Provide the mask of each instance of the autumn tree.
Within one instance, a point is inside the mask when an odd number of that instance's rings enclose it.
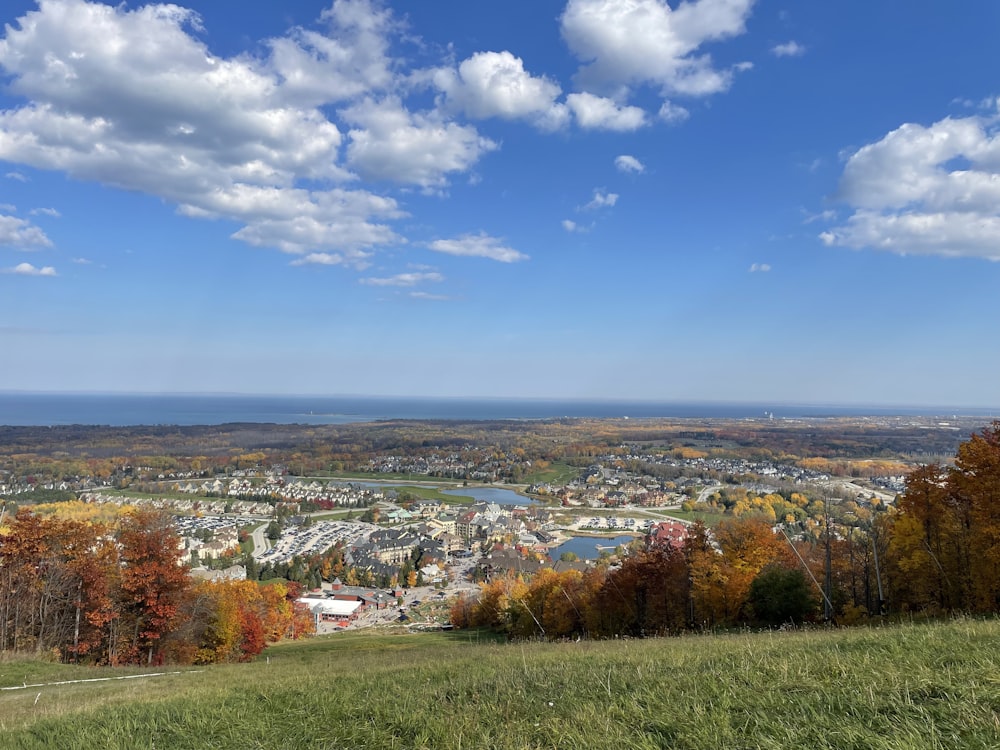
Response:
[[[809,581],[801,568],[789,568],[776,564],[769,564],[752,581],[748,595],[748,610],[755,623],[774,627],[787,623],[800,624],[815,613],[817,606],[816,597]]]
[[[606,636],[625,634],[637,636],[676,633],[685,628],[689,622],[690,586],[690,570],[683,550],[668,546],[638,553],[628,556],[619,568],[608,573],[594,598],[589,619],[592,632]]]
[[[979,612],[997,612],[1000,608],[1000,422],[994,422],[992,426],[974,435],[959,447],[953,468],[948,477],[949,499],[954,510],[958,541],[957,550],[962,576],[961,584],[968,588],[967,606]]]
[[[76,658],[98,648],[101,642],[101,629],[111,615],[112,604],[108,589],[108,577],[114,570],[113,549],[101,526],[53,517],[44,518],[23,509],[9,523],[6,534],[0,538],[0,648],[13,650],[58,651],[64,656]]]
[[[531,578],[522,599],[510,608],[511,634],[521,637],[541,636],[554,639],[584,632],[586,611],[590,605],[588,599],[589,591],[581,571],[571,570],[558,573],[550,568],[544,568]]]
[[[939,465],[932,464],[914,470],[907,478],[905,491],[897,501],[891,536],[889,564],[894,584],[892,598],[897,604],[913,610],[941,612],[960,606],[965,597],[962,588],[961,562],[965,547],[960,516],[956,513],[957,505],[950,497],[948,475]]]
[[[190,583],[186,568],[180,565],[182,551],[179,537],[170,518],[161,513],[138,510],[122,519],[117,535],[120,554],[119,594],[121,599],[121,620],[118,637],[110,650],[112,663],[132,661],[141,653],[147,663],[152,663],[157,644],[174,625]]]
[[[519,575],[511,573],[494,577],[491,581],[482,584],[478,599],[472,610],[469,624],[474,627],[489,626],[506,630],[523,611],[525,597],[528,590],[527,585]]]
[[[705,540],[689,537],[689,552],[693,608],[698,622],[710,626],[734,624],[747,614],[744,610],[752,582],[764,567],[774,562],[791,568],[797,564],[785,539],[775,534],[770,525],[761,519],[751,518],[725,519],[713,531],[716,547],[706,544]]]

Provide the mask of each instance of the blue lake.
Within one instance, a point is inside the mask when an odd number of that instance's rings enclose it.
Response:
[[[528,505],[537,504],[537,501],[507,489],[492,487],[472,486],[474,487],[462,487],[451,490],[441,490],[442,494],[463,497],[471,497],[478,501],[494,503],[500,505]],[[413,482],[399,481],[373,481],[341,480],[346,484],[351,484],[371,488],[379,488],[392,489],[400,487],[413,486]]]
[[[511,490],[493,487],[464,487],[453,490],[442,490],[443,494],[455,496],[471,496],[477,501],[494,503],[500,505],[525,505],[538,504],[535,500],[519,494]]]
[[[561,545],[550,550],[549,554],[552,560],[558,560],[564,552],[574,552],[578,558],[585,560],[594,560],[600,557],[598,546],[611,552],[619,545],[626,545],[638,538],[630,535],[624,535],[611,538],[581,537],[574,537]]]
[[[958,415],[994,417],[997,408],[824,405],[799,405],[775,403],[667,402],[622,400],[479,398],[450,398],[204,394],[99,394],[0,392],[0,425],[208,425],[228,423],[339,424],[386,420],[529,420],[567,417],[616,418],[761,418],[767,415],[784,418],[872,415]]]

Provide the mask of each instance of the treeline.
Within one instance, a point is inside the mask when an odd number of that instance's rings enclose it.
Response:
[[[928,465],[913,472],[895,506],[863,523],[848,525],[820,516],[821,526],[791,538],[769,518],[745,516],[726,520],[710,532],[697,523],[682,546],[643,551],[626,558],[618,568],[597,567],[586,572],[545,570],[528,581],[512,574],[485,583],[477,599],[461,598],[453,605],[452,622],[457,626],[494,626],[518,637],[565,637],[585,634],[594,637],[661,635],[696,629],[749,625],[768,626],[828,619],[847,625],[874,616],[914,613],[931,616],[954,612],[1000,613],[1000,421],[960,445],[953,467]]]
[[[747,623],[778,625],[789,620],[798,623],[817,618],[819,600],[790,543],[772,531],[771,525],[758,517],[726,520],[710,533],[702,524],[695,524],[683,546],[651,549],[629,555],[618,568],[599,566],[584,572],[574,570],[558,573],[548,568],[528,580],[512,575],[496,578],[483,586],[477,599],[459,598],[451,609],[452,623],[457,627],[492,626],[506,631],[513,636],[559,638],[583,635],[595,637],[670,635],[693,629],[727,627]],[[851,591],[851,579],[867,575],[862,554],[857,554],[855,570],[837,570],[838,596]],[[821,548],[800,543],[799,551],[809,568],[823,568]],[[849,602],[841,602],[841,611],[848,611]],[[863,587],[854,589],[863,598]]]
[[[22,509],[6,526],[0,539],[0,651],[50,654],[67,661],[115,665],[146,663],[204,663],[251,660],[270,642],[311,632],[313,617],[294,602],[301,587],[288,582],[272,582],[265,586],[253,581],[206,582],[192,579],[180,561],[183,550],[170,517],[140,509],[124,515],[113,525],[37,515]]]
[[[1000,421],[973,437],[959,447],[953,466],[947,468],[934,464],[924,466],[909,476],[905,495],[899,499],[892,539],[894,575],[901,582],[896,595],[912,609],[935,612],[963,611],[994,612],[1000,610]]]

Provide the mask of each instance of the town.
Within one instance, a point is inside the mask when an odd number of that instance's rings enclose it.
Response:
[[[353,454],[339,450],[324,461],[342,476],[316,470],[318,463],[308,452],[231,451],[219,456],[148,455],[106,459],[46,459],[43,450],[0,468],[0,495],[9,514],[20,505],[48,508],[79,506],[85,516],[131,507],[156,509],[173,516],[191,575],[209,580],[284,579],[299,584],[320,632],[403,622],[415,627],[447,627],[449,602],[501,574],[530,574],[546,566],[562,570],[618,565],[632,550],[682,544],[693,521],[711,526],[725,518],[760,517],[802,538],[817,538],[828,513],[842,530],[870,525],[875,515],[892,504],[909,468],[905,457],[891,453],[875,461],[834,455],[776,458],[752,445],[748,453],[730,436],[742,429],[775,429],[769,420],[754,425],[684,425],[681,431],[640,423],[608,423],[633,439],[599,445],[580,442],[576,424],[501,425],[509,434],[492,443],[467,436],[456,446],[424,439],[419,446]],[[815,438],[824,425],[785,425],[781,440]],[[880,427],[907,444],[910,429],[925,433],[934,425],[882,423]],[[406,436],[420,425],[407,425],[379,428],[409,444]],[[538,435],[555,435],[559,450],[534,448]],[[952,437],[953,425],[938,425],[936,434]],[[453,444],[456,436],[438,426],[437,432]]]

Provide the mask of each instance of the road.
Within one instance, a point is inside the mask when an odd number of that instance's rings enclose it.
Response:
[[[711,495],[722,489],[723,485],[721,484],[713,484],[707,486],[700,491],[697,498],[697,502],[701,503],[705,503]]]
[[[268,541],[265,535],[267,525],[266,521],[257,526],[253,531],[251,535],[254,545],[253,558],[259,558],[269,547]]]

